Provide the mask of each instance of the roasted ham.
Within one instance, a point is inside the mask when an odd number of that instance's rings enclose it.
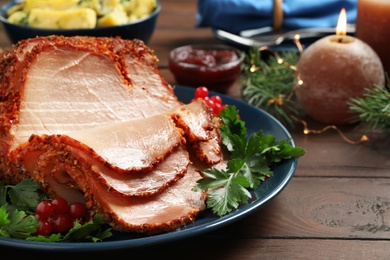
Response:
[[[14,184],[28,177],[37,181],[49,195],[65,197],[69,202],[83,201],[93,214],[101,213],[115,230],[153,234],[170,231],[192,222],[200,212],[205,209],[204,194],[192,190],[200,176],[200,171],[207,167],[223,162],[218,131],[220,120],[202,100],[187,105],[180,102],[174,94],[173,89],[161,76],[156,66],[157,58],[152,51],[139,40],[128,41],[117,38],[72,37],[51,36],[20,41],[11,51],[3,53],[0,65],[0,111],[1,115],[0,136],[0,180]]]

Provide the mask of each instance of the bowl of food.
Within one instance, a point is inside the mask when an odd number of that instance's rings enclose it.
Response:
[[[14,0],[7,3],[0,8],[0,19],[11,42],[16,43],[22,39],[31,38],[38,36],[61,35],[66,36],[78,36],[113,37],[119,36],[124,39],[132,39],[136,38],[142,40],[147,43],[150,39],[154,31],[158,16],[161,10],[161,4],[156,0],[119,0],[109,1],[105,0],[101,1],[71,0]]]
[[[178,84],[191,87],[206,86],[208,89],[224,93],[240,77],[242,63],[245,56],[244,52],[234,47],[221,44],[201,44],[197,45],[188,45],[176,48],[169,53],[169,67]]]

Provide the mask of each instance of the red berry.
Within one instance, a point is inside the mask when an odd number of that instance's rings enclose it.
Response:
[[[222,98],[220,96],[216,95],[212,96],[209,98],[214,101],[213,102],[216,104],[218,104],[222,105]]]
[[[80,219],[84,217],[85,213],[85,208],[84,204],[83,204],[79,202],[74,202],[69,205],[69,209],[68,213],[71,218],[74,219]]]
[[[63,198],[59,197],[52,199],[52,204],[56,205],[55,206],[55,213],[58,214],[64,214],[68,211],[69,207],[68,202]]]
[[[56,215],[52,218],[53,230],[60,233],[66,231],[70,229],[73,225],[71,218],[68,215],[64,214],[59,214],[57,215]]]
[[[223,110],[227,105],[223,103],[222,97],[218,95],[214,95],[210,97],[208,96],[209,92],[207,88],[203,86],[201,86],[197,88],[194,95],[194,99],[191,100],[191,102],[199,98],[203,99],[207,105],[213,109],[214,114],[219,115],[221,110]]]
[[[194,93],[195,98],[199,98],[203,99],[207,97],[209,93],[208,89],[206,87],[202,86],[198,87],[195,91],[195,95]]]
[[[213,108],[213,112],[217,115],[219,115],[220,112],[222,108],[222,104],[218,103],[215,103]]]
[[[55,205],[53,205],[49,200],[46,200],[39,202],[36,208],[36,213],[39,217],[42,220],[47,219],[53,215],[55,211]]]
[[[214,102],[213,100],[207,97],[204,99],[204,100],[207,105],[212,108],[214,108],[215,103]]]
[[[38,226],[38,228],[36,233],[37,235],[48,236],[51,234],[53,226],[51,222],[49,220],[45,219],[46,220],[40,220]]]

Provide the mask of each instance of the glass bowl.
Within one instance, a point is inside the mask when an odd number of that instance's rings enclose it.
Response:
[[[169,54],[169,68],[175,78],[177,84],[185,86],[195,87],[204,86],[211,90],[212,90],[224,93],[240,77],[242,63],[245,57],[245,53],[238,49],[227,45],[219,44],[201,44],[197,45],[186,45],[172,50]]]

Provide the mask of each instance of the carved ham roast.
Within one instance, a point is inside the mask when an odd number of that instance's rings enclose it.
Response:
[[[173,89],[161,76],[156,66],[157,58],[152,51],[139,40],[130,41],[116,38],[72,37],[50,36],[24,40],[15,45],[12,50],[3,53],[0,65],[0,99],[1,124],[0,129],[0,179],[12,185],[26,178],[30,178],[40,183],[46,192],[53,197],[58,196],[66,198],[70,202],[83,201],[93,214],[101,213],[114,230],[153,234],[170,231],[194,221],[195,217],[205,209],[204,194],[192,190],[200,176],[200,170],[222,161],[218,129],[220,122],[204,102],[200,100],[187,105],[180,102],[174,94]]]

